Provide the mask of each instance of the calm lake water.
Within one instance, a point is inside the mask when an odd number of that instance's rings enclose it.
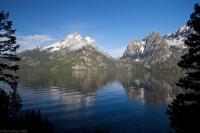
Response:
[[[168,133],[170,128],[169,121],[166,112],[167,106],[171,101],[176,92],[175,82],[176,78],[173,74],[156,74],[148,71],[136,72],[132,71],[126,72],[96,72],[86,71],[64,72],[31,71],[20,72],[20,79],[19,92],[22,97],[24,110],[29,109],[39,109],[43,115],[47,116],[54,125],[57,132],[64,132],[68,131],[73,132],[81,132],[85,130],[93,132],[97,129],[108,129],[112,132],[133,133]]]

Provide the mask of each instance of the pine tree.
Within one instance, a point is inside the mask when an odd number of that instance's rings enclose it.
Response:
[[[0,14],[0,81],[6,82],[13,90],[16,89],[17,85],[17,77],[14,72],[16,72],[19,68],[19,66],[17,65],[12,65],[12,61],[18,61],[21,59],[17,57],[16,52],[17,48],[19,48],[19,45],[16,44],[16,40],[15,33],[16,30],[12,28],[12,21],[8,20],[9,13],[7,12],[1,11]]]
[[[200,77],[200,7],[197,3],[195,6],[195,10],[192,14],[188,23],[187,24],[189,27],[193,29],[193,32],[188,36],[186,42],[185,40],[185,45],[187,45],[189,49],[187,53],[183,56],[182,55],[182,59],[178,64],[180,67],[187,70],[187,76],[179,81],[178,86],[179,86],[187,90],[196,91],[194,92],[199,93],[200,91],[200,83],[199,85]]]
[[[21,115],[17,114],[20,110],[22,106],[21,102],[22,102],[20,97],[17,92],[17,81],[18,77],[16,76],[16,72],[19,68],[19,66],[17,65],[12,65],[16,63],[12,63],[18,61],[21,59],[17,57],[16,52],[17,48],[20,46],[16,44],[15,29],[12,29],[12,21],[9,21],[8,18],[9,14],[6,12],[1,11],[3,12],[0,12],[0,83],[4,82],[8,84],[10,86],[11,90],[8,94],[5,90],[8,88],[1,88],[3,86],[0,86],[0,131],[3,129],[2,131],[6,130],[7,129],[11,129],[10,132],[14,129],[27,129],[29,133],[30,132],[41,132],[52,133],[53,131],[53,126],[51,122],[49,120],[42,117],[40,111],[37,112],[33,110],[32,111],[30,110],[22,114]]]
[[[176,84],[180,87],[183,88],[183,93],[177,95],[173,102],[172,103],[169,107],[167,112],[171,121],[171,126],[175,129],[177,133],[188,132],[200,132],[200,124],[199,126],[200,120],[200,6],[199,4],[195,4],[194,8],[194,12],[191,14],[190,19],[187,24],[192,30],[192,31],[188,36],[185,42],[185,44],[188,48],[188,52],[184,55],[183,54],[181,61],[177,65],[186,71],[185,77],[180,79],[178,83]]]
[[[5,120],[9,118],[13,118],[20,109],[22,105],[21,103],[21,99],[17,92],[17,81],[18,77],[16,76],[16,72],[19,68],[19,66],[12,63],[20,60],[21,59],[17,57],[16,52],[17,48],[20,46],[16,44],[15,29],[12,28],[12,21],[8,20],[9,13],[7,12],[1,11],[0,14],[0,84],[1,82],[0,91],[0,104],[1,102],[0,109],[0,126],[2,126],[2,123],[6,124]],[[2,84],[3,82],[7,84],[8,85]],[[9,86],[10,88],[6,87]]]

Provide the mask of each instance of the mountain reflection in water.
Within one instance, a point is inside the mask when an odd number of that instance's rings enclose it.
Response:
[[[145,70],[139,71],[118,72],[104,71],[79,71],[67,72],[31,71],[24,71],[19,73],[20,81],[19,91],[22,96],[24,106],[24,109],[34,108],[40,110],[49,117],[55,125],[56,130],[59,132],[71,131],[72,132],[79,132],[84,130],[93,131],[98,128],[106,128],[113,132],[150,132],[168,132],[169,124],[166,113],[167,104],[169,104],[173,97],[178,93],[175,84],[174,84],[178,78],[172,75],[166,74],[158,74]]]

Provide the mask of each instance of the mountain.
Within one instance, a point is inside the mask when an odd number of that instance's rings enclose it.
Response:
[[[57,70],[62,68],[65,69],[65,68],[78,70],[87,69],[101,69],[110,68],[114,66],[114,60],[109,56],[102,52],[97,48],[95,40],[90,37],[86,36],[86,37],[81,36],[79,33],[72,33],[56,43],[43,48],[41,47],[36,48],[32,50],[27,50],[20,53],[18,54],[21,58],[20,65],[25,68],[27,67],[42,68],[53,70]]]
[[[123,55],[119,60],[115,60],[110,56],[98,48],[94,39],[88,36],[85,37],[80,35],[79,33],[73,33],[65,37],[61,40],[53,44],[46,47],[39,47],[31,50],[27,50],[18,54],[21,58],[20,65],[25,68],[30,67],[41,69],[49,69],[53,71],[68,68],[68,70],[72,69],[76,70],[97,69],[111,69],[117,66],[121,68],[127,68],[127,70],[133,66],[139,64],[142,66],[147,66],[157,64],[162,67],[163,63],[167,68],[172,66],[176,67],[177,62],[183,54],[187,51],[187,47],[183,44],[188,34],[193,31],[187,26],[183,26],[174,32],[166,35],[162,36],[157,32],[153,32],[148,35],[141,40],[133,40],[127,47]]]
[[[193,31],[188,27],[186,26],[183,26],[176,31],[172,33],[162,36],[157,32],[150,33],[148,36],[141,40],[133,40],[127,47],[122,57],[122,59],[127,60],[127,59],[135,62],[150,62],[151,64],[162,63],[168,60],[175,60],[179,59],[184,52],[186,52],[186,48],[187,48],[184,44],[184,42],[188,34]]]
[[[183,26],[174,32],[168,34],[163,37],[170,40],[181,40],[185,39],[188,35],[189,34],[192,32],[192,28],[191,30],[188,26],[185,25]]]
[[[87,47],[92,47],[90,48],[98,49],[96,48],[96,44],[95,40],[87,36],[88,37],[83,37],[78,33],[73,33],[67,36],[63,39],[60,41],[58,41],[58,42],[47,47],[43,48],[43,50],[49,50],[51,52],[59,51],[64,49],[70,51],[77,51]]]

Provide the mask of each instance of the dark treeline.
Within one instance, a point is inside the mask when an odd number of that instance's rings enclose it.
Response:
[[[181,78],[177,84],[178,86],[183,88],[184,90],[185,91],[180,94],[178,94],[169,107],[167,113],[169,116],[170,121],[171,119],[171,126],[172,126],[174,130],[172,132],[174,131],[178,133],[196,133],[200,132],[199,121],[200,123],[200,6],[199,4],[195,4],[194,8],[194,12],[191,14],[190,19],[187,24],[187,26],[188,26],[193,30],[187,38],[185,42],[185,44],[188,48],[188,52],[184,55],[183,54],[182,59],[178,64],[178,66],[187,71],[184,78]]]

